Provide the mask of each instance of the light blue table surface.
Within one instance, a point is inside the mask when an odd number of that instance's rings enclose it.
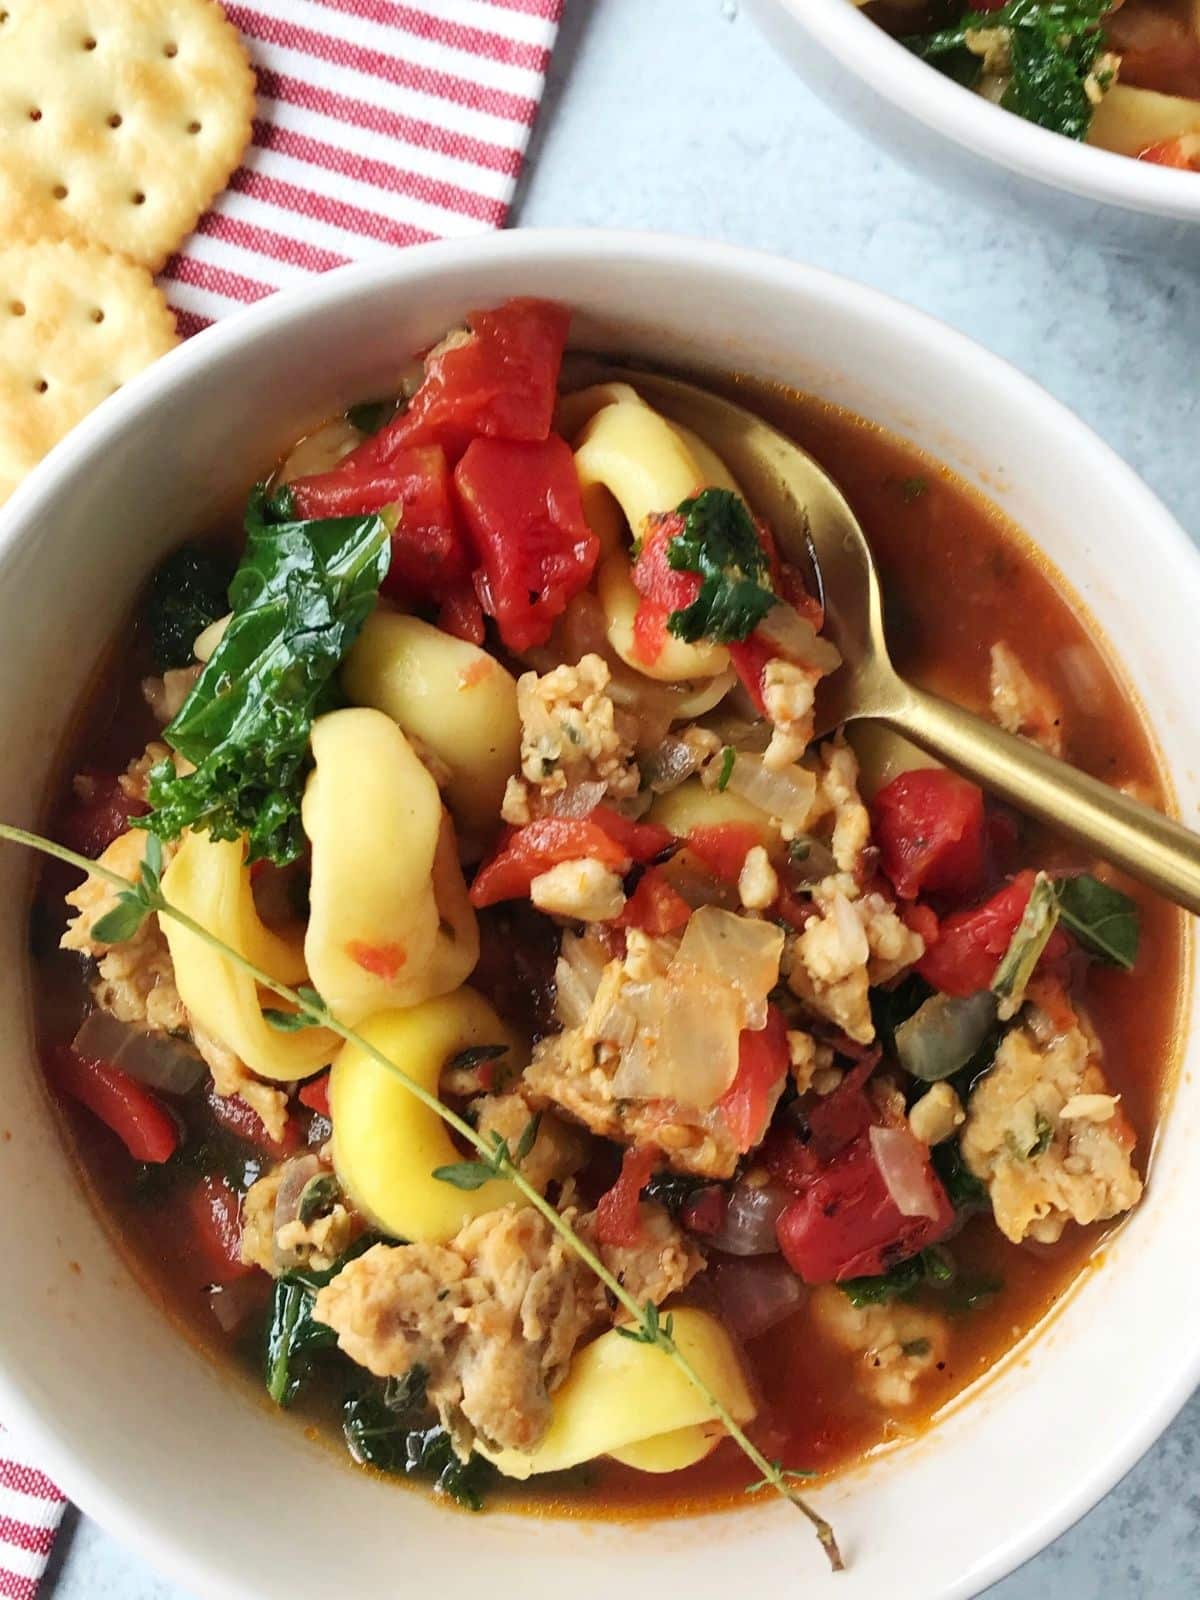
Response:
[[[570,0],[515,222],[522,224],[653,228],[753,245],[845,273],[917,304],[1016,363],[1087,420],[1146,480],[1194,535],[1200,536],[1200,296],[1194,271],[1131,259],[1090,238],[1047,237],[1020,219],[976,210],[929,187],[839,123],[774,56],[737,0]],[[1200,1395],[1143,1461],[1103,1503],[1045,1553],[991,1591],[994,1600],[1099,1600],[1193,1600],[1200,1592]],[[56,1600],[188,1600],[181,1590],[157,1576],[87,1519],[70,1515],[46,1592]]]

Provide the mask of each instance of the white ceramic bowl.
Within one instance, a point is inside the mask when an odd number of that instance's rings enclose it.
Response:
[[[114,1533],[204,1600],[237,1597],[485,1593],[502,1583],[590,1600],[636,1589],[714,1600],[790,1577],[816,1600],[942,1600],[973,1594],[1037,1550],[1102,1496],[1165,1426],[1200,1377],[1200,1278],[1187,1271],[1200,1204],[1200,1091],[1195,1033],[1145,1202],[1050,1328],[921,1442],[819,1491],[851,1564],[845,1577],[829,1576],[806,1524],[780,1504],[670,1524],[537,1523],[501,1513],[465,1521],[417,1494],[353,1473],[192,1348],[137,1285],[89,1205],[57,1134],[32,1057],[23,901],[31,859],[0,848],[0,1043],[7,1066],[0,1115],[0,1213],[7,1218],[0,1314],[0,1416],[26,1433],[65,1490]],[[1107,448],[1051,398],[984,350],[901,304],[810,269],[712,244],[598,232],[524,233],[409,250],[388,264],[341,272],[207,331],[105,404],[24,484],[0,519],[1,817],[31,824],[41,809],[48,770],[90,667],[116,636],[135,589],[166,549],[197,529],[305,427],[351,400],[385,391],[400,363],[471,307],[519,293],[558,297],[577,308],[575,341],[661,359],[742,369],[819,393],[914,439],[992,494],[1037,538],[1114,640],[1152,716],[1188,818],[1200,799],[1193,693],[1181,654],[1200,609],[1200,562],[1169,515]],[[1143,580],[1129,605],[1133,544]]]
[[[752,0],[752,8],[763,28],[806,81],[835,110],[895,154],[939,182],[1002,207],[1021,205],[1058,229],[1102,245],[1169,253],[1195,263],[1200,254],[1200,176],[1125,157],[1054,134],[1003,110],[958,85],[910,53],[870,20],[849,0]]]

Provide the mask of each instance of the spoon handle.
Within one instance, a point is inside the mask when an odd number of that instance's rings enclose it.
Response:
[[[1166,816],[975,715],[932,694],[904,685],[904,694],[877,717],[904,736],[1009,803],[1083,846],[1194,914],[1200,915],[1200,836]]]

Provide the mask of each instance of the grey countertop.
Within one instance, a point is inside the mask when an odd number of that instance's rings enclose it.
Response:
[[[1021,219],[977,210],[930,187],[839,123],[770,51],[737,0],[570,0],[515,220],[519,225],[629,226],[718,238],[782,253],[858,278],[923,307],[1019,365],[1089,422],[1134,467],[1194,534],[1200,536],[1200,477],[1195,469],[1200,420],[1200,331],[1196,276],[1181,267],[1133,260],[1090,238],[1048,237]],[[1053,1594],[1076,1600],[1189,1600],[1200,1592],[1200,1401],[1197,1396],[1150,1454],[1100,1506],[1041,1556],[991,1591],[995,1600],[1038,1600]],[[69,1600],[188,1600],[87,1520],[70,1513],[43,1596]]]

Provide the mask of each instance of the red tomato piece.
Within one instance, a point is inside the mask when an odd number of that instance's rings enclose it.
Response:
[[[206,1102],[214,1118],[232,1133],[275,1159],[281,1159],[299,1148],[302,1142],[301,1130],[296,1119],[289,1115],[286,1120],[282,1139],[276,1140],[270,1137],[260,1117],[240,1095],[222,1096],[212,1087],[206,1093]]]
[[[688,607],[699,595],[702,580],[699,575],[689,571],[672,569],[668,559],[668,547],[671,540],[684,529],[684,519],[675,511],[657,517],[643,539],[631,572],[633,584],[641,597],[633,624],[634,651],[644,663],[651,666],[660,656],[668,635],[667,622],[671,612]]]
[[[436,623],[443,631],[476,645],[482,645],[485,637],[485,628],[482,608],[472,586],[465,585],[456,589],[442,603]]]
[[[1181,170],[1194,171],[1200,164],[1200,150],[1192,150],[1183,137],[1176,137],[1150,145],[1138,153],[1137,159],[1162,166]]]
[[[446,341],[427,358],[425,378],[406,411],[375,436],[392,446],[437,443],[456,460],[474,436],[523,441],[544,441],[550,430],[556,403],[559,370],[570,322],[570,311],[554,303],[530,298],[515,298],[494,309],[467,313],[469,338]]]
[[[779,657],[779,650],[771,646],[756,629],[745,641],[731,643],[728,647],[732,664],[760,716],[766,716],[766,709],[763,693],[763,676],[768,662]]]
[[[681,930],[690,918],[691,908],[658,868],[650,867],[643,873],[616,922],[619,927],[638,929],[650,935],[661,936]]]
[[[241,1235],[240,1200],[228,1183],[219,1177],[209,1176],[202,1179],[186,1196],[186,1211],[191,1227],[188,1245],[193,1256],[193,1264],[205,1280],[214,1284],[225,1284],[246,1276],[256,1269],[242,1261],[240,1251]]]
[[[615,1184],[598,1201],[595,1214],[596,1239],[603,1245],[634,1247],[641,1241],[642,1229],[639,1207],[641,1194],[660,1158],[658,1150],[652,1145],[628,1147],[624,1153],[620,1174]]]
[[[471,903],[477,908],[528,896],[532,880],[560,862],[588,858],[623,874],[632,863],[624,848],[592,820],[546,817],[505,833],[492,857],[481,866],[470,888]]]
[[[931,908],[917,904],[911,904],[899,909],[900,917],[907,927],[921,936],[927,948],[936,943],[940,933],[938,918]]]
[[[1036,874],[1028,868],[984,904],[941,920],[936,941],[918,962],[915,970],[937,989],[954,996],[965,997],[989,987],[1027,905]],[[1036,970],[1044,973],[1063,961],[1071,945],[1062,930],[1055,928]]]
[[[77,782],[74,801],[59,823],[56,835],[62,844],[92,859],[98,857],[115,839],[128,830],[130,818],[147,814],[149,806],[125,794],[116,775],[88,770],[81,774]]]
[[[169,1160],[181,1142],[179,1124],[159,1097],[126,1073],[104,1061],[81,1056],[67,1046],[55,1050],[50,1066],[51,1079],[59,1089],[86,1107],[119,1138],[136,1161],[160,1164]]]
[[[392,981],[407,962],[407,954],[402,944],[396,943],[374,944],[352,939],[345,948],[352,961],[365,971],[386,981]]]
[[[330,1119],[329,1086],[330,1075],[327,1071],[319,1077],[309,1081],[300,1088],[297,1097],[300,1103],[320,1116]]]
[[[381,591],[394,598],[446,599],[467,585],[473,559],[459,521],[446,453],[437,445],[397,450],[384,461],[378,460],[377,439],[369,439],[329,473],[297,480],[290,486],[298,515],[308,518],[362,515],[389,506],[397,507],[398,521],[391,542],[391,563]]]
[[[601,805],[594,808],[586,818],[615,840],[633,861],[643,863],[651,861],[675,843],[675,836],[661,824],[632,821],[609,807]]]
[[[716,1104],[741,1153],[748,1151],[761,1141],[789,1071],[786,1021],[776,1006],[769,1006],[766,1027],[756,1031],[744,1030],[740,1036],[738,1069],[733,1083]]]
[[[944,1236],[953,1225],[955,1212],[932,1168],[926,1173],[936,1208],[936,1216],[906,1216],[897,1208],[874,1156],[869,1135],[864,1133],[825,1166],[804,1192],[783,1211],[776,1224],[780,1248],[789,1265],[804,1281],[815,1284],[881,1274]]]
[[[808,1113],[810,1136],[810,1149],[819,1162],[828,1161],[868,1129],[877,1118],[876,1107],[864,1090],[866,1083],[879,1060],[879,1050],[873,1050],[851,1069],[832,1093],[817,1100]]]
[[[809,1144],[803,1141],[798,1132],[792,1127],[777,1125],[768,1131],[758,1156],[773,1177],[799,1194],[821,1170],[821,1162]]]
[[[736,885],[750,849],[765,843],[765,829],[750,822],[728,822],[691,828],[687,837],[688,846],[718,879]]]
[[[599,541],[585,521],[573,454],[565,441],[553,433],[540,443],[520,443],[499,439],[475,439],[454,470],[455,488],[479,561],[474,580],[482,609],[495,619],[506,647],[517,652],[545,643],[555,620],[591,579],[599,553]]]
[[[945,769],[922,769],[899,774],[877,794],[871,806],[872,836],[880,851],[882,868],[900,897],[913,900],[921,893],[970,897],[981,888],[986,865],[986,837],[983,794],[978,786]]]

